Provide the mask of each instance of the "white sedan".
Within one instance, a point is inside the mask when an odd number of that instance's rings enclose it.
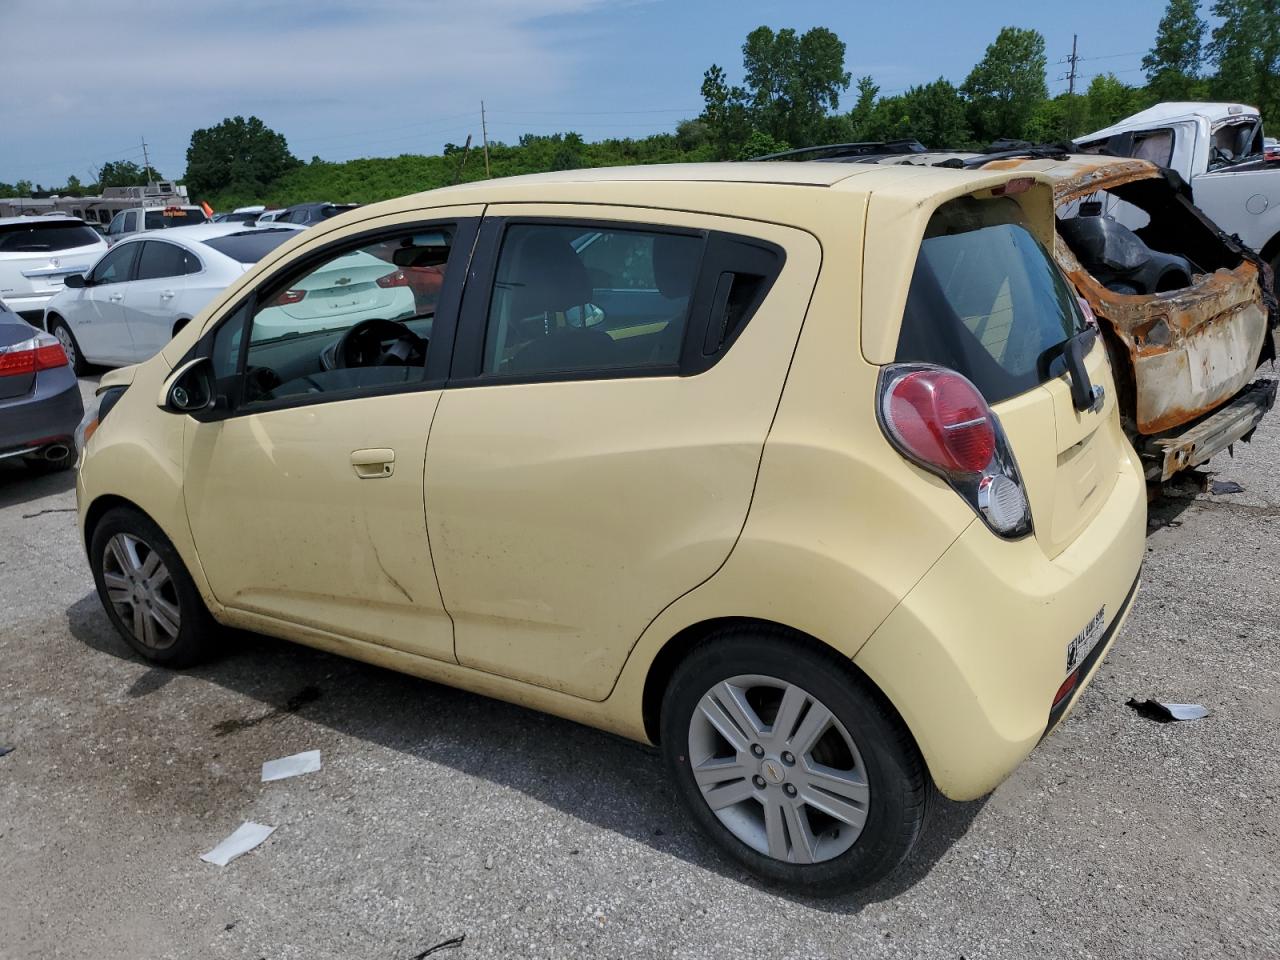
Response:
[[[262,228],[227,222],[170,229],[160,238],[148,234],[120,242],[101,258],[88,273],[67,278],[65,289],[48,302],[44,317],[46,327],[61,343],[77,373],[85,372],[89,364],[117,366],[140,362],[155,354],[218,293],[273,249],[304,228],[283,223]],[[395,319],[415,314],[413,294],[396,265],[361,252],[336,259],[329,268],[311,274],[294,289],[285,289],[268,311],[281,329],[322,328],[331,324],[335,315],[358,313]]]

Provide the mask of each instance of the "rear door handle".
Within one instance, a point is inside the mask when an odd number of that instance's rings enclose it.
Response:
[[[361,479],[374,479],[390,477],[394,471],[395,451],[389,448],[367,448],[353,451],[350,456],[350,462],[357,477]]]
[[[160,295],[160,299],[165,300],[172,299],[175,295],[174,291],[170,290],[164,290]]]
[[[112,302],[116,302],[121,301],[125,298],[123,293],[116,292],[108,295],[108,300]]]

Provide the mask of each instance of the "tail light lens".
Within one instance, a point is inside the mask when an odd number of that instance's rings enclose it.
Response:
[[[409,278],[405,271],[398,270],[381,277],[376,280],[377,287],[385,288],[408,287],[410,284]]]
[[[40,332],[33,337],[15,344],[0,348],[0,376],[30,375],[42,370],[62,367],[68,364],[66,355],[61,345],[56,338],[46,333]]]
[[[1026,535],[1033,529],[1029,507],[1017,465],[998,418],[969,379],[952,370],[929,364],[894,364],[881,369],[878,416],[886,437],[904,457],[947,481],[994,533],[1011,540]]]
[[[305,298],[307,291],[294,289],[290,289],[284,291],[275,298],[272,302],[272,306],[284,306],[298,303]]]

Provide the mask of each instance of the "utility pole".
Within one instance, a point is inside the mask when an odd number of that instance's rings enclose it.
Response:
[[[142,147],[144,154],[144,164],[146,172],[147,181],[147,185],[151,185],[152,181],[151,172],[149,161],[148,147],[144,135],[142,138]]]
[[[453,182],[455,185],[461,181],[466,161],[469,155],[472,139],[472,135],[468,133],[463,150],[463,155],[458,165]]]
[[[1072,52],[1067,61],[1070,65],[1068,76],[1069,87],[1068,91],[1069,95],[1074,95],[1075,84],[1077,77],[1077,64],[1080,59],[1077,54],[1077,45],[1078,35],[1073,34],[1073,43]]]
[[[485,105],[483,99],[481,102],[482,126],[483,148],[486,172],[486,179],[491,177],[488,145],[487,138],[487,131],[485,115]]]

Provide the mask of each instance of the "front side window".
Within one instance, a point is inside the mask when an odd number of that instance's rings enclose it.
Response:
[[[141,244],[134,242],[117,246],[106,254],[93,269],[90,276],[92,284],[97,285],[112,284],[129,280],[133,264]]]
[[[122,232],[127,233],[134,232],[138,229],[137,224],[137,213],[133,211],[125,213]]]
[[[516,224],[508,228],[502,242],[489,309],[482,371],[488,375],[522,377],[577,372],[672,366],[678,364],[703,246],[701,237],[625,228],[592,229],[566,224]]]
[[[1067,340],[1084,329],[1084,321],[1076,298],[1049,254],[1029,230],[1015,201],[963,198],[943,204],[931,218],[917,256],[899,338],[896,361],[934,363],[962,373],[977,386],[989,403],[1000,402],[1051,380],[1049,366]]]
[[[193,254],[174,244],[158,241],[149,241],[144,243],[138,266],[137,279],[143,280],[175,277],[198,272],[201,268],[199,262]]]
[[[262,290],[260,303],[250,320],[243,398],[246,407],[304,395],[380,388],[423,380],[434,317],[434,294],[424,302],[415,287],[421,270],[432,269],[441,279],[453,248],[454,226],[433,226],[428,230],[404,233],[380,242],[338,252]]]

